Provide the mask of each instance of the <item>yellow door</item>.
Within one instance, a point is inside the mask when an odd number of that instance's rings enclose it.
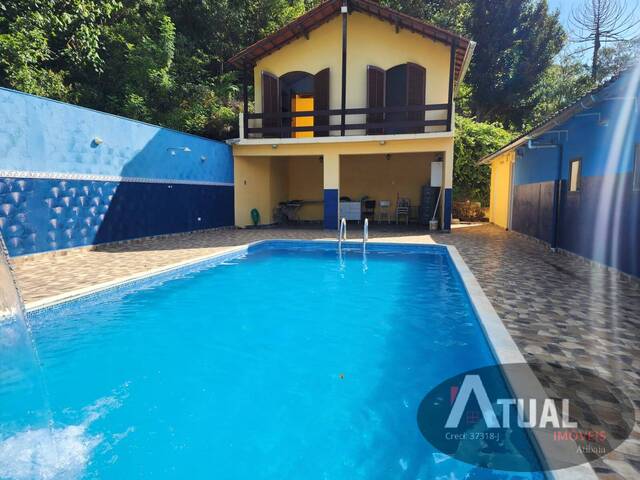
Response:
[[[307,95],[295,95],[292,99],[292,106],[291,111],[296,112],[313,111],[314,107],[314,100],[313,96]],[[306,116],[304,117],[292,117],[292,127],[314,126],[314,116]],[[314,137],[314,133],[311,131],[303,131],[301,132],[293,132],[292,136],[293,138]]]
[[[510,203],[511,171],[511,163],[512,153],[509,152],[494,159],[491,165],[491,182],[490,205],[490,221],[495,224],[503,228],[508,228]]]

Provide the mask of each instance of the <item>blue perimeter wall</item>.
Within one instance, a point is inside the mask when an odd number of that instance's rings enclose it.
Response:
[[[600,262],[636,276],[640,276],[640,191],[633,191],[634,160],[636,145],[640,144],[640,107],[638,103],[640,71],[629,72],[597,95],[595,105],[554,128],[534,141],[534,147],[546,145],[546,149],[524,146],[517,149],[514,177],[512,224],[513,230],[541,239],[563,249]],[[579,192],[568,192],[569,165],[571,161],[581,157],[581,187]],[[558,185],[560,190],[556,230],[554,235],[554,192],[558,191]]]
[[[156,235],[233,225],[233,161],[230,149],[226,144],[84,108],[0,88],[0,231],[12,256],[48,251]],[[103,142],[96,145],[95,138]]]

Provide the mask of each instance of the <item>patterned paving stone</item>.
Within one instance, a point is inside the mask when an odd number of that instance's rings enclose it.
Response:
[[[375,240],[414,243],[442,243],[456,246],[488,296],[525,358],[585,368],[596,371],[624,391],[636,404],[636,419],[640,417],[640,282],[627,279],[605,269],[597,269],[580,259],[554,253],[541,244],[490,225],[456,229],[450,234],[428,235],[416,228],[400,229],[385,225],[372,228],[369,236]],[[45,255],[15,261],[17,277],[26,301],[30,302],[65,293],[79,288],[141,273],[148,270],[215,253],[257,240],[274,238],[297,239],[335,238],[333,233],[317,229],[292,228],[203,231],[191,234],[148,239],[132,243],[103,246],[93,250],[71,251],[63,255]],[[640,479],[640,441],[626,445],[593,465],[601,479]],[[541,383],[553,385],[553,378],[545,378],[541,371]],[[349,239],[358,238],[358,233],[350,226]],[[640,438],[640,429],[633,432],[634,439]]]

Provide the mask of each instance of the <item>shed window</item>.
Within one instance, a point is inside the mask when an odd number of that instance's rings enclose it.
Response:
[[[575,159],[570,162],[569,183],[569,192],[576,192],[580,191],[581,183],[581,159]]]
[[[635,153],[634,163],[633,178],[633,191],[640,191],[640,144],[636,144]]]

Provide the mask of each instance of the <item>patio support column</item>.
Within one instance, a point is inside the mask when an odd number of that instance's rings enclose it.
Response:
[[[323,155],[324,193],[324,210],[323,225],[325,229],[338,229],[338,223],[339,207],[340,159],[338,153],[329,153]]]
[[[453,154],[454,150],[453,145],[453,141],[451,141],[444,153],[443,164],[442,189],[440,203],[441,201],[441,229],[444,231],[450,231],[451,227],[452,209],[452,190],[453,168]]]

